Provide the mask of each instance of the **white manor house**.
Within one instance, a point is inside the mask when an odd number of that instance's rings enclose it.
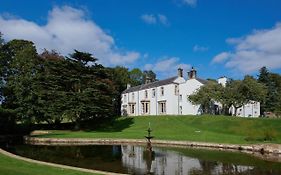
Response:
[[[201,79],[197,77],[197,71],[193,68],[188,72],[188,76],[187,81],[183,76],[183,69],[179,68],[178,71],[178,75],[167,79],[153,82],[146,81],[146,83],[138,86],[132,87],[128,84],[126,90],[122,92],[121,105],[121,109],[122,115],[134,116],[147,115],[200,115],[202,112],[200,105],[194,105],[188,100],[188,96],[192,94],[202,86],[207,83],[207,80]],[[260,114],[260,103],[254,101],[250,103],[245,105],[237,110],[237,116],[246,117],[258,117]],[[227,77],[222,77],[216,81],[224,86],[225,86],[227,82]],[[230,109],[231,112],[235,109]],[[217,104],[218,107],[221,104]]]

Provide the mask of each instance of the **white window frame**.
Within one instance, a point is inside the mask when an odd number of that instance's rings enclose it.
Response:
[[[164,87],[162,87],[161,86],[160,91],[161,96],[164,96],[165,92],[164,94]]]
[[[130,103],[129,106],[129,110],[130,114],[135,114],[135,104],[134,103]]]
[[[166,114],[167,110],[167,108],[166,101],[159,101],[158,103],[159,109],[158,113],[159,111],[159,114]]]
[[[174,87],[175,88],[174,91],[175,95],[179,95],[179,87],[176,83]]]
[[[152,97],[153,99],[156,95],[156,89],[154,87],[152,90]]]
[[[148,97],[148,90],[145,90],[144,95],[145,93],[145,99],[149,98]]]
[[[142,108],[142,113],[143,115],[148,114],[150,114],[150,102],[148,101],[143,101],[141,102]]]

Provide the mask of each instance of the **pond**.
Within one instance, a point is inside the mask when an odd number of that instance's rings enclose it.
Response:
[[[49,146],[27,145],[18,145],[16,146],[10,146],[7,150],[16,154],[38,160],[74,166],[91,169],[122,173],[135,174],[140,174],[183,175],[212,175],[257,175],[274,175],[281,174],[281,163],[265,161],[244,153],[234,152],[218,151],[188,148],[153,147],[153,153],[146,151],[145,147],[132,145],[99,145],[77,146]]]

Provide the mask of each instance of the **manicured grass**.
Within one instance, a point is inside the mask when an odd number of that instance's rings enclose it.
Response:
[[[26,162],[21,160],[19,160],[3,155],[0,152],[0,174],[7,175],[94,175],[91,173],[87,173],[71,170],[64,169],[60,168],[50,167],[52,166],[41,165],[33,163]]]
[[[245,118],[226,116],[142,116],[138,117],[123,117],[119,118],[114,122],[97,129],[86,131],[52,131],[48,134],[39,136],[38,137],[69,138],[118,138],[141,139],[148,133],[146,131],[150,122],[152,130],[152,134],[156,139],[173,140],[199,141],[204,142],[227,143],[239,144],[256,143],[262,143],[266,142],[275,143],[281,143],[281,119],[255,118]]]

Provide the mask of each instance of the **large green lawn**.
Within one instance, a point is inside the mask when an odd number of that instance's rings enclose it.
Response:
[[[140,117],[123,117],[119,118],[115,121],[100,128],[86,131],[52,131],[48,134],[39,136],[38,137],[69,138],[120,138],[143,139],[149,124],[151,124],[152,134],[157,139],[174,140],[197,141],[208,142],[241,144],[270,142],[273,143],[281,143],[281,119],[255,118],[245,118],[225,116],[148,116],[142,116]],[[266,137],[267,141],[263,141]]]
[[[0,174],[3,175],[57,175],[55,174],[62,175],[94,175],[91,173],[87,173],[71,170],[64,169],[60,168],[50,167],[52,166],[41,165],[33,163],[26,162],[24,161],[11,158],[0,153]]]

